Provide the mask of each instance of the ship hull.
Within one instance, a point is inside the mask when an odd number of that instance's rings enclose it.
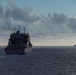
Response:
[[[12,54],[25,55],[23,54],[30,53],[32,49],[31,47],[26,47],[28,48],[20,49],[15,49],[9,48],[5,48],[5,52],[7,55]]]

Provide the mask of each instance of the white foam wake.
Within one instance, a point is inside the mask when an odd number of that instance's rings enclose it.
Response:
[[[25,53],[30,53],[32,49],[33,48],[26,48],[25,51]]]

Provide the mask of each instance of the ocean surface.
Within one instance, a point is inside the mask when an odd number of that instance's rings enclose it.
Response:
[[[4,51],[4,47],[0,47],[0,75],[76,75],[76,46],[59,47],[55,47],[45,46],[46,47],[42,46],[44,47],[34,47],[32,48],[32,52],[28,54],[24,55],[6,55]]]

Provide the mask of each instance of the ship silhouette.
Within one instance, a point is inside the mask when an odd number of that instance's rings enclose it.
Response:
[[[24,32],[20,32],[20,25],[19,27],[19,31],[18,29],[15,33],[15,26],[14,28],[14,32],[11,33],[10,36],[8,43],[8,44],[5,48],[5,52],[7,55],[10,54],[22,54],[20,55],[28,53],[31,51],[32,47],[31,40],[30,42],[30,37],[28,31],[26,34],[25,31],[25,26],[24,28]]]

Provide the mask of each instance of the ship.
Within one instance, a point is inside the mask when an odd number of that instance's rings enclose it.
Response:
[[[24,32],[20,32],[20,27],[19,25],[19,30],[15,31],[15,26],[14,29],[14,33],[13,31],[10,35],[9,41],[8,39],[8,44],[5,48],[5,52],[7,55],[12,54],[17,54],[21,55],[31,52],[32,48],[32,43],[31,45],[30,37],[28,31],[26,34],[25,30],[25,26],[24,28]]]

